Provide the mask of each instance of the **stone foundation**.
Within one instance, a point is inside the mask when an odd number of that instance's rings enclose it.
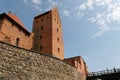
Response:
[[[31,51],[21,48],[17,47],[1,42],[0,43],[0,80],[85,80],[85,77],[80,73],[72,66],[63,62],[63,61],[58,59],[51,56],[50,56],[43,54]]]

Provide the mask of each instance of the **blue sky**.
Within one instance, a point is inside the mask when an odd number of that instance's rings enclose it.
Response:
[[[86,62],[88,66],[89,71],[96,71],[103,70],[107,68],[120,67],[120,62],[119,64],[120,58],[120,32],[120,1],[118,0],[0,0],[0,13],[6,12],[6,14],[9,10],[17,14],[17,15],[21,20],[28,30],[30,31],[32,30],[33,18],[37,15],[51,9],[52,7],[56,6],[58,7],[62,23],[63,29],[63,34],[65,50],[65,58],[71,57],[74,56],[82,56]]]

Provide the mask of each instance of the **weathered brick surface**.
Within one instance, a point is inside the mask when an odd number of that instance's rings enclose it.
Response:
[[[56,8],[53,8],[53,9],[47,12],[35,17],[34,19],[33,28],[33,33],[35,34],[34,37],[33,46],[33,50],[40,52],[49,54],[62,60],[64,59],[64,46],[62,36],[62,25],[60,19],[59,14]],[[43,48],[41,51],[40,46],[44,47]],[[40,39],[40,36],[42,36],[42,39]],[[41,27],[43,27],[42,31],[41,28]]]
[[[16,45],[16,39],[19,38],[19,46],[27,49],[31,49],[32,47],[32,35],[33,37],[32,33],[31,35],[26,34],[20,27],[20,26],[17,25],[11,21],[7,18],[2,18],[4,19],[0,19],[0,41],[3,41],[9,43],[13,45]]]
[[[58,59],[53,57],[38,53],[37,53],[27,50],[6,44],[2,42],[0,42],[0,80],[85,80],[83,75],[78,72],[75,68],[70,65],[69,65]]]
[[[77,70],[84,75],[87,75],[88,73],[87,66],[85,62],[82,58],[81,56],[75,56],[77,57],[73,57],[65,59],[64,58],[64,62],[65,62],[72,65],[72,66],[76,67]]]

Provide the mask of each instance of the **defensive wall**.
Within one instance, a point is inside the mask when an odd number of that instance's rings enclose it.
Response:
[[[0,41],[0,80],[85,80],[85,76],[78,72],[76,68],[68,64],[57,58],[47,55],[39,53],[33,51],[27,50],[26,49],[14,46]]]

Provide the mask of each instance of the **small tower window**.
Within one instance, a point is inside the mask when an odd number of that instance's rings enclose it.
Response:
[[[42,36],[38,37],[41,39],[42,39]]]
[[[58,37],[57,39],[58,43],[60,41]]]
[[[41,26],[41,30],[43,30],[43,26]]]
[[[53,19],[56,21],[56,18]]]
[[[44,49],[43,48],[43,46],[40,46],[40,50]]]
[[[20,27],[19,29],[19,33],[21,31]]]
[[[19,46],[20,39],[18,38],[16,38],[16,46]]]
[[[38,21],[35,22],[38,23]]]
[[[57,32],[59,32],[59,29],[57,27]]]
[[[47,16],[47,19],[49,19],[49,16]]]
[[[10,24],[13,26],[14,26],[14,23]]]
[[[41,19],[42,22],[44,19]]]
[[[60,52],[60,48],[58,48],[58,52]]]

